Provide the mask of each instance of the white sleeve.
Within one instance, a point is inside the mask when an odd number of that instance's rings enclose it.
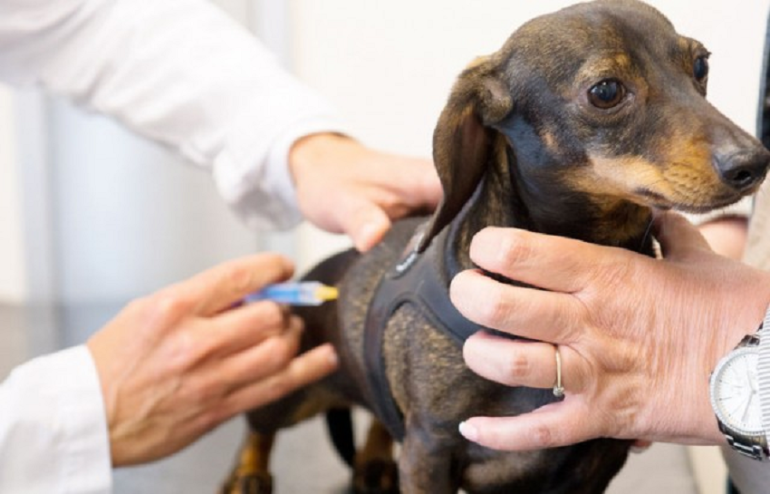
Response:
[[[112,488],[110,449],[104,408],[98,376],[90,353],[85,346],[80,346],[35,359],[15,369],[0,386],[0,493],[46,494],[57,493],[110,493]]]
[[[189,160],[211,171],[223,197],[251,227],[287,227],[299,220],[294,190],[286,163],[289,146],[300,136],[323,131],[342,131],[330,106],[279,67],[275,59],[253,36],[206,0],[0,0],[0,78],[17,85],[38,84],[92,109],[113,116],[138,133],[171,148]]]

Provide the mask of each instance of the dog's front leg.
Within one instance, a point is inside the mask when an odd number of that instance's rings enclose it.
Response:
[[[393,453],[394,442],[392,437],[384,425],[375,418],[373,418],[363,447],[357,451],[354,462],[353,494],[399,494],[398,472]]]
[[[455,494],[459,489],[459,472],[452,471],[452,447],[440,438],[446,438],[446,431],[435,431],[407,425],[406,434],[403,441],[401,453],[399,457],[399,473],[401,490],[402,494]]]
[[[273,490],[273,483],[269,468],[269,460],[275,438],[274,434],[261,433],[249,431],[239,454],[237,462],[227,480],[220,490],[220,494],[271,494]]]

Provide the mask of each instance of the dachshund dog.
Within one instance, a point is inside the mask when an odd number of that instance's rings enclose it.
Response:
[[[328,340],[335,344],[341,359],[339,371],[321,382],[248,415],[253,434],[237,472],[253,471],[259,462],[266,473],[266,453],[275,430],[331,408],[357,404],[372,410],[381,423],[370,431],[369,440],[355,461],[358,492],[449,493],[585,494],[602,492],[625,462],[630,442],[602,438],[567,447],[525,452],[494,451],[469,442],[458,433],[458,424],[470,415],[508,416],[526,413],[558,399],[551,390],[507,387],[481,378],[463,365],[462,340],[481,328],[464,319],[448,300],[448,283],[457,272],[474,267],[468,253],[472,236],[486,226],[514,227],[624,248],[654,256],[649,228],[654,209],[702,212],[728,205],[757,190],[770,165],[770,152],[706,101],[709,53],[700,42],[677,34],[669,21],[657,10],[636,0],[600,0],[576,5],[530,21],[518,29],[497,53],[476,59],[458,78],[434,131],[434,159],[445,195],[435,214],[427,219],[408,219],[396,224],[380,245],[365,255],[344,252],[321,264],[307,276],[340,287],[338,303],[299,312],[306,319],[306,348]],[[235,475],[227,485],[228,492],[244,492],[260,483],[258,476]],[[393,438],[401,443],[396,476],[387,467]]]

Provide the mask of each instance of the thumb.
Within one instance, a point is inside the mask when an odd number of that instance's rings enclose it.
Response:
[[[682,259],[707,251],[711,251],[707,242],[696,227],[683,216],[678,213],[667,212],[655,218],[655,237],[659,241],[663,257],[671,259]]]
[[[350,209],[356,213],[349,215],[343,216],[340,220],[343,230],[352,240],[357,250],[361,252],[366,252],[379,242],[391,226],[391,222],[388,216],[383,210],[373,203],[364,201],[356,208]]]

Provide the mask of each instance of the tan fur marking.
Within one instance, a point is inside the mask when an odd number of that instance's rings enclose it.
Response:
[[[259,492],[272,492],[272,477],[269,470],[269,460],[275,436],[274,434],[261,434],[250,431],[241,448],[236,464],[219,492],[223,494],[242,494],[244,486],[251,485],[248,492],[257,492],[250,489],[257,488]]]
[[[376,459],[385,460],[393,460],[393,448],[394,442],[387,430],[378,420],[372,419],[370,427],[368,431],[366,441],[362,449],[356,454],[356,463],[365,463]]]
[[[540,136],[543,143],[548,149],[553,149],[557,148],[557,142],[555,137],[553,133],[548,130],[544,130]]]
[[[579,189],[592,195],[607,195],[648,206],[659,206],[689,208],[697,208],[707,206],[724,199],[731,191],[720,180],[710,161],[711,155],[706,146],[691,142],[685,142],[666,154],[661,163],[652,162],[640,157],[631,157],[609,158],[599,155],[590,156],[591,165],[565,179]],[[644,190],[660,197],[652,198],[640,192]]]
[[[634,75],[635,71],[635,67],[630,58],[626,53],[619,52],[600,56],[593,57],[586,62],[580,69],[579,73],[576,78],[577,81],[595,81],[600,78],[605,77],[610,77],[624,79],[637,79]]]
[[[466,70],[475,68],[483,64],[489,60],[490,58],[489,54],[484,56],[478,56],[471,61],[466,67]]]
[[[239,463],[237,470],[244,475],[252,475],[256,473],[263,472],[267,473],[269,470],[269,460],[270,454],[274,440],[274,435],[270,434],[266,435],[251,432],[241,451]]]

